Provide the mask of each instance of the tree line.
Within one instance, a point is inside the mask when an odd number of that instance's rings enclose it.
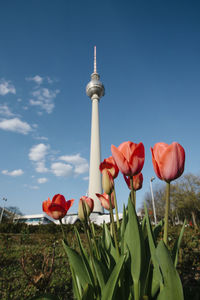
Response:
[[[189,173],[191,174],[186,174],[171,184],[171,193],[170,202],[171,202],[169,219],[173,225],[182,223],[186,219],[187,223],[195,227],[193,228],[198,229],[200,225],[200,176],[196,175]],[[153,188],[153,192],[155,204],[156,216],[158,221],[164,218],[165,204],[166,195],[165,186],[161,185]],[[153,211],[152,196],[150,192],[145,193],[144,201],[147,206],[149,213],[153,221]],[[144,202],[143,204],[142,211],[144,208]]]

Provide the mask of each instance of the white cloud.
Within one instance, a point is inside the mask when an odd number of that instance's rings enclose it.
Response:
[[[84,164],[82,164],[75,166],[75,171],[74,169],[75,174],[82,174],[88,172],[89,168],[88,163]]]
[[[45,166],[45,162],[43,161],[39,161],[37,162],[36,163],[35,168],[36,172],[41,173],[47,173],[48,171],[48,170]]]
[[[33,92],[32,95],[35,98],[29,100],[30,105],[34,106],[38,106],[50,114],[53,110],[55,105],[54,102],[54,100],[59,92],[61,91],[57,90],[50,90],[46,88],[40,88]]]
[[[75,155],[70,155],[60,156],[59,159],[71,164],[74,165],[75,168],[74,171],[75,174],[82,174],[88,172],[89,168],[89,166],[87,160],[85,158],[81,157],[80,153],[79,153]]]
[[[34,146],[30,149],[29,155],[29,159],[33,161],[40,161],[45,159],[45,155],[46,156],[48,152],[49,146],[42,143],[39,144]]]
[[[40,136],[35,136],[37,137],[33,137],[37,140],[42,140],[47,141],[48,139],[48,137]]]
[[[51,168],[53,174],[57,176],[62,176],[66,177],[72,175],[73,173],[73,167],[71,165],[59,162],[55,162],[57,163],[52,163]]]
[[[38,178],[37,181],[39,184],[42,184],[47,182],[49,180],[47,178],[43,177],[42,178]]]
[[[0,82],[0,95],[4,96],[9,93],[14,94],[16,94],[16,90],[13,84],[10,83],[10,81],[5,81],[3,78]]]
[[[88,181],[89,180],[89,176],[85,176],[87,177],[83,177],[83,180]]]
[[[21,121],[19,118],[13,118],[11,119],[5,119],[1,121],[0,122],[0,129],[2,129],[8,131],[16,132],[18,133],[25,134],[25,135],[29,133],[32,129],[30,125],[26,122]]]
[[[25,79],[28,81],[34,81],[35,83],[41,85],[39,84],[43,84],[42,83],[44,79],[45,78],[40,77],[42,76],[37,75],[33,77],[29,77]]]
[[[14,177],[20,176],[24,174],[24,171],[22,169],[19,169],[15,170],[9,172],[8,170],[4,170],[3,169],[2,174]]]
[[[4,104],[0,105],[0,115],[4,116],[5,117],[11,117],[15,115],[10,111],[10,110],[7,104]]]
[[[69,163],[77,165],[78,164],[82,164],[87,163],[87,160],[86,159],[81,157],[79,152],[78,154],[74,155],[68,155],[60,156],[59,159]]]

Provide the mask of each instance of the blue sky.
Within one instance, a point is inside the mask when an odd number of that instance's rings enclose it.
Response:
[[[102,160],[111,155],[110,144],[117,146],[124,141],[143,142],[146,150],[145,164],[143,169],[144,181],[143,189],[137,193],[137,208],[141,205],[145,192],[149,191],[149,180],[154,174],[151,159],[150,147],[159,142],[171,143],[176,140],[185,148],[186,154],[185,173],[200,174],[200,137],[199,133],[200,91],[200,1],[153,1],[147,0],[139,1],[115,1],[103,0],[99,2],[91,1],[20,0],[14,1],[1,1],[0,20],[0,142],[0,200],[3,205],[2,196],[8,199],[7,205],[19,207],[23,213],[41,213],[42,202],[57,193],[61,193],[68,199],[75,198],[75,202],[70,211],[77,212],[79,198],[88,191],[88,170],[90,143],[91,102],[84,91],[93,69],[93,46],[97,45],[97,68],[105,87],[106,93],[99,103],[102,153]],[[126,201],[129,192],[120,173],[116,181],[119,210]],[[154,186],[160,182],[156,178]]]

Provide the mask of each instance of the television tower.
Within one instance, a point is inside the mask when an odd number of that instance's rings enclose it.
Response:
[[[102,188],[101,173],[99,167],[101,160],[100,132],[99,123],[99,111],[98,107],[100,99],[105,94],[105,90],[103,84],[99,81],[100,77],[97,72],[96,55],[96,45],[94,48],[94,71],[91,75],[91,81],[87,84],[86,89],[87,94],[90,98],[92,102],[92,107],[91,130],[91,136],[90,155],[90,159],[89,182],[89,187],[88,196],[94,200],[94,208],[93,212],[99,213],[103,213],[103,209],[99,200],[96,196],[96,193],[102,194]]]

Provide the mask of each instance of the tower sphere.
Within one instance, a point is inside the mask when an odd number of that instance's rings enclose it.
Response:
[[[86,92],[88,96],[92,99],[93,95],[97,95],[99,98],[100,99],[103,95],[104,97],[105,91],[104,87],[103,85],[99,79],[100,79],[100,77],[98,73],[93,73],[91,76],[91,81],[87,84],[86,88]]]

